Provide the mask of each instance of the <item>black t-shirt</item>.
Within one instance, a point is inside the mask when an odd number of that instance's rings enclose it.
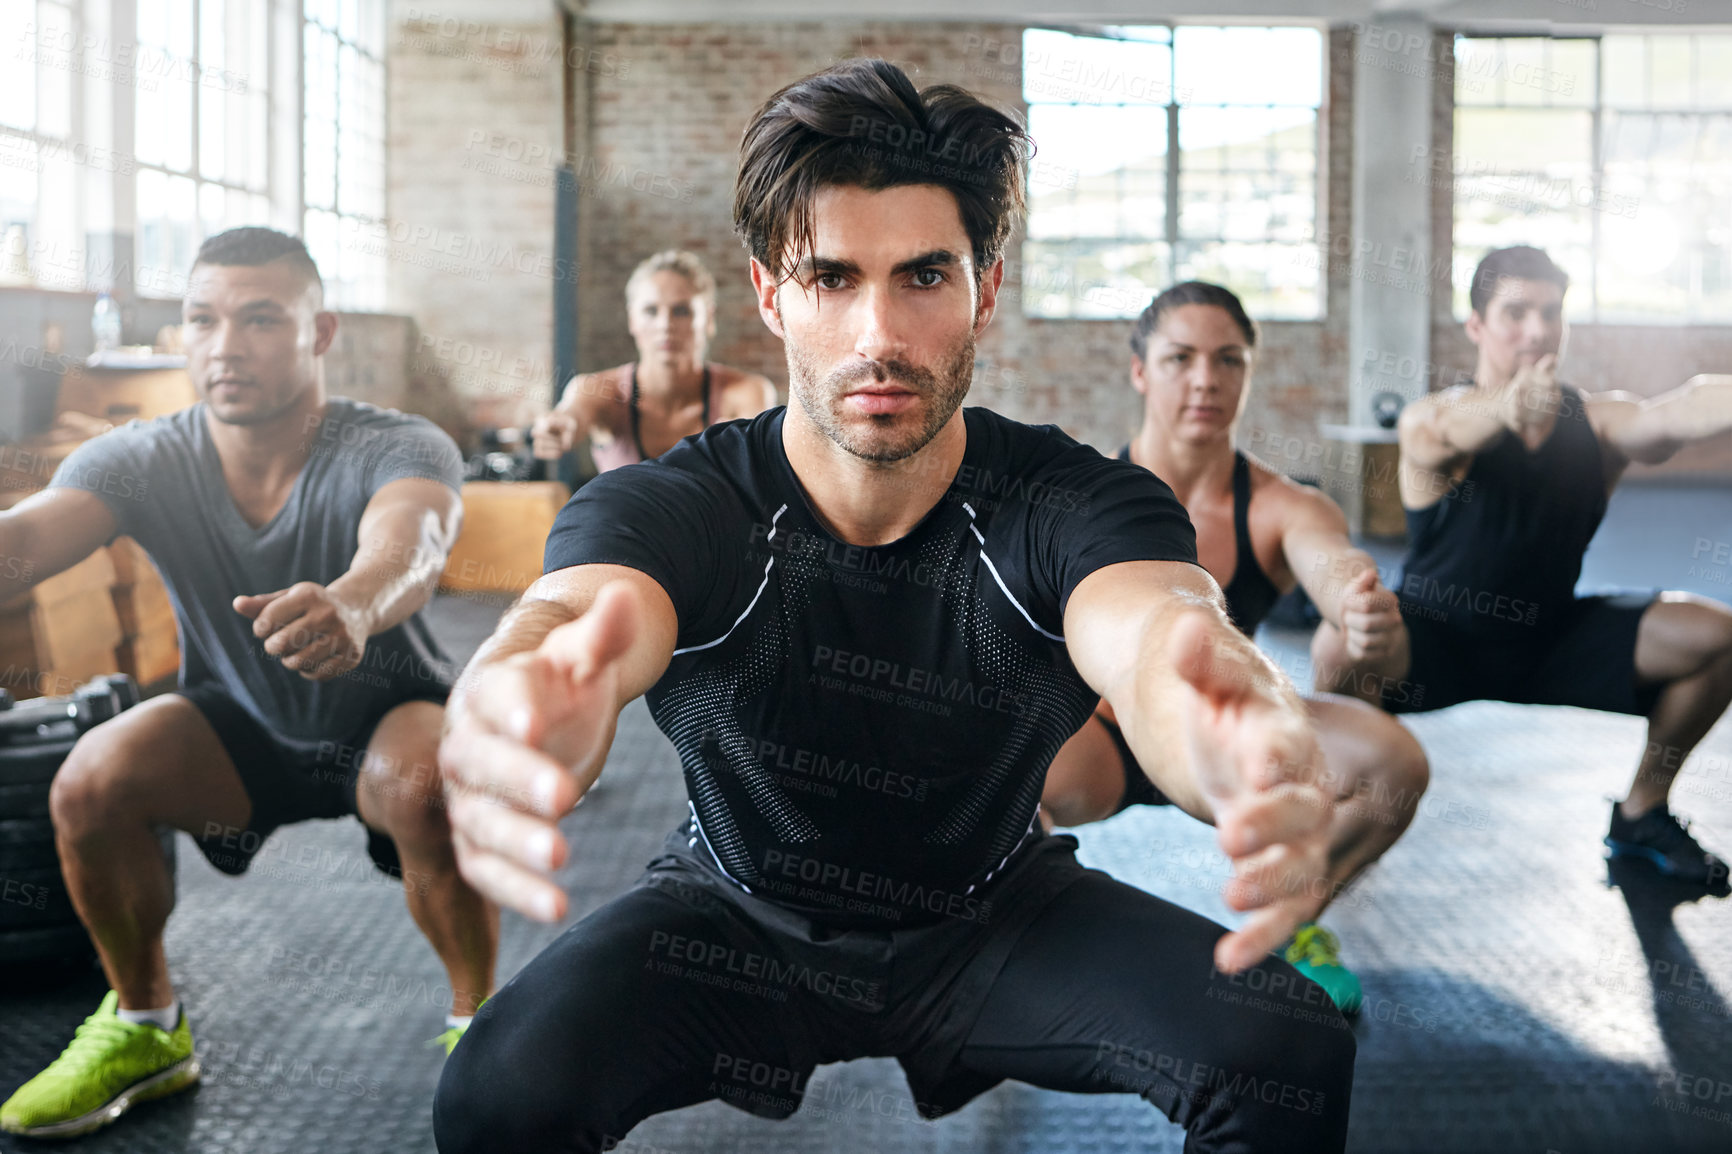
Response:
[[[967,442],[963,462],[945,496],[907,536],[878,548],[845,544],[821,527],[782,449],[783,409],[713,427],[653,461],[607,472],[582,488],[562,510],[547,543],[545,569],[604,562],[639,569],[663,586],[678,613],[678,641],[672,664],[646,696],[656,722],[677,748],[686,776],[693,817],[691,835],[731,880],[760,897],[852,927],[886,927],[991,913],[978,891],[1030,834],[1049,762],[1099,700],[1073,667],[1062,638],[1063,609],[1078,583],[1097,568],[1132,560],[1196,561],[1194,532],[1170,488],[1147,470],[1103,457],[1054,427],[1030,427],[975,407],[964,411]]]

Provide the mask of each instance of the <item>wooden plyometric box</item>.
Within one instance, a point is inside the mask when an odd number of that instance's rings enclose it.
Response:
[[[457,592],[521,593],[541,575],[545,543],[557,514],[570,495],[568,488],[560,482],[475,482],[464,483],[462,494],[464,519],[460,535],[449,557],[441,582],[442,589]]]
[[[180,651],[177,635],[171,618],[166,630],[148,630],[137,635],[125,638],[116,648],[114,658],[119,671],[132,677],[141,688],[147,688],[177,676],[180,668]]]
[[[166,588],[147,553],[130,538],[120,537],[108,548],[116,576],[111,592],[123,635],[114,655],[120,671],[129,675],[143,687],[174,677],[180,667],[180,652],[173,605]]]
[[[81,367],[66,374],[61,382],[57,413],[81,413],[119,424],[134,419],[148,420],[184,409],[197,401],[196,390],[183,368],[115,369]]]
[[[124,637],[111,596],[115,568],[106,550],[98,550],[79,564],[42,582],[26,593],[0,605],[0,680],[17,698],[66,692],[89,678],[117,671],[115,650]]]
[[[1368,538],[1388,542],[1399,542],[1406,538],[1406,520],[1400,497],[1398,475],[1400,454],[1397,430],[1374,427],[1325,424],[1320,427],[1325,442],[1320,487],[1342,508],[1354,539]]]

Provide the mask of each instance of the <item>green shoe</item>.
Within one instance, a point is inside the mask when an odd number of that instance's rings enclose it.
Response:
[[[427,1046],[432,1047],[443,1047],[447,1058],[452,1053],[466,1031],[467,1025],[448,1027],[441,1033],[428,1041]]]
[[[447,1058],[452,1053],[458,1043],[464,1035],[468,1027],[467,1023],[461,1026],[450,1026],[441,1033],[427,1042],[428,1047],[440,1046],[444,1048]],[[488,999],[484,998],[476,1007],[477,1012]]]
[[[1298,929],[1281,956],[1302,974],[1319,985],[1344,1015],[1352,1016],[1359,1012],[1364,998],[1359,978],[1341,964],[1338,954],[1339,942],[1333,934],[1315,923],[1307,923]]]
[[[166,1096],[193,1086],[201,1076],[185,1012],[172,1033],[150,1024],[131,1024],[117,1017],[118,994],[110,990],[98,1010],[77,1027],[74,1039],[55,1061],[20,1088],[0,1108],[0,1130],[36,1138],[60,1138],[86,1134],[116,1120],[136,1103]]]

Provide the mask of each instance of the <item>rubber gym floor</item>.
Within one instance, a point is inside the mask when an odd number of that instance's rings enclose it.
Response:
[[[1326,918],[1365,984],[1350,1140],[1353,1151],[1703,1152],[1732,1150],[1732,916],[1725,902],[1607,862],[1601,845],[1610,797],[1625,788],[1645,737],[1641,720],[1582,711],[1476,703],[1407,719],[1432,758],[1433,784],[1408,835]],[[165,946],[205,1070],[197,1092],[149,1105],[77,1145],[82,1151],[299,1152],[432,1151],[430,1104],[443,1055],[426,1044],[443,1025],[443,973],[409,918],[396,885],[367,869],[360,829],[349,821],[311,823],[279,832],[242,881],[219,876],[182,838],[178,903]],[[1007,1083],[942,1121],[920,1122],[894,1062],[871,1060],[820,1068],[794,1118],[773,1124],[713,1103],[658,1117],[637,1128],[624,1148],[642,1154],[706,1152],[1179,1151],[1183,1134],[1138,1098],[1069,1096]],[[674,754],[638,702],[626,712],[602,786],[565,822],[575,854],[561,876],[579,916],[626,888],[685,809]],[[1583,584],[1681,588],[1732,601],[1732,578],[1699,548],[1732,533],[1732,489],[1632,484],[1619,492],[1586,566]],[[1181,904],[1225,919],[1217,893],[1226,871],[1208,829],[1173,811],[1137,809],[1079,832],[1084,860]],[[99,972],[64,967],[0,975],[0,1095],[52,1060],[105,991]],[[1722,721],[1681,776],[1673,801],[1710,846],[1732,853],[1732,721]],[[453,656],[466,657],[493,626],[500,604],[441,596],[431,612]],[[498,973],[507,979],[559,931],[506,915]],[[1303,662],[1303,635],[1265,632],[1260,642],[1287,662]],[[0,1151],[44,1149],[44,1145],[0,1137]]]

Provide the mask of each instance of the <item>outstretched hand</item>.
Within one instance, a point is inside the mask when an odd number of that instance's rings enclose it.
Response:
[[[1385,657],[1397,650],[1405,626],[1396,594],[1383,585],[1375,567],[1367,566],[1349,581],[1341,605],[1341,624],[1347,656],[1355,661]]]
[[[538,921],[553,922],[565,915],[566,895],[548,876],[569,857],[569,846],[555,823],[576,804],[597,775],[611,745],[619,709],[620,663],[640,633],[645,608],[628,585],[617,581],[602,588],[582,617],[551,630],[538,648],[483,666],[467,691],[453,698],[439,755],[459,872],[481,894]]]
[[[237,596],[231,604],[235,611],[253,621],[253,635],[262,641],[264,652],[308,680],[325,680],[348,672],[360,665],[370,632],[364,614],[343,602],[325,586],[312,582],[301,582],[287,588],[263,594]]]
[[[1233,864],[1234,876],[1223,891],[1232,909],[1253,912],[1243,925],[1218,941],[1214,961],[1223,972],[1238,972],[1250,967],[1290,938],[1298,927],[1315,916],[1328,896],[1327,839],[1333,800],[1318,784],[1324,780],[1323,758],[1314,733],[1302,713],[1261,687],[1274,673],[1241,651],[1215,645],[1208,616],[1198,611],[1175,621],[1168,638],[1168,654],[1190,699],[1174,712],[1182,719],[1184,745],[1198,783],[1212,806],[1219,843]]]

